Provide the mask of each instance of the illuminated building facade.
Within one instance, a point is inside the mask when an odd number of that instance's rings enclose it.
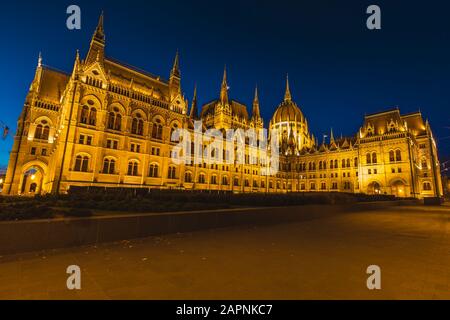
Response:
[[[85,59],[81,60],[77,51],[72,73],[66,74],[43,65],[41,56],[18,123],[18,127],[3,187],[3,194],[26,195],[65,192],[72,186],[83,186],[213,190],[240,192],[304,192],[315,191],[381,194],[393,194],[400,197],[413,197],[442,196],[442,189],[436,145],[428,121],[424,122],[420,113],[401,115],[398,109],[366,116],[362,127],[354,137],[336,139],[331,131],[329,142],[320,144],[309,131],[308,123],[302,111],[292,99],[288,80],[284,100],[275,111],[268,128],[278,130],[280,145],[280,171],[272,176],[262,175],[262,163],[252,164],[248,160],[250,147],[246,147],[246,161],[242,164],[222,164],[176,165],[172,163],[171,153],[175,144],[171,139],[171,133],[178,128],[193,129],[195,120],[202,120],[204,130],[211,128],[222,130],[239,128],[261,130],[264,126],[256,90],[251,115],[245,105],[229,97],[225,70],[218,99],[204,105],[198,110],[196,91],[190,107],[181,90],[181,75],[177,53],[168,81],[105,56],[105,39],[102,16],[96,29]]]

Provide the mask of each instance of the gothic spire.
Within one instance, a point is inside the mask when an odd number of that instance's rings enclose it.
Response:
[[[179,54],[178,50],[177,50],[174,61],[171,73],[179,77],[180,76],[179,59]]]
[[[222,84],[221,86],[220,99],[223,105],[228,104],[229,100],[228,99],[228,93],[227,76],[226,67],[225,65],[224,71]]]
[[[291,101],[292,99],[291,92],[290,94],[289,78],[287,74],[286,79],[286,89],[285,94],[284,101]]]
[[[104,16],[103,10],[99,18],[98,24],[93,35],[90,45],[89,51],[86,59],[86,63],[89,64],[93,63],[97,61],[102,62],[104,57],[105,40],[104,27]]]
[[[335,143],[334,135],[333,130],[331,127],[330,138],[330,144]]]
[[[102,10],[94,35],[94,39],[104,43],[105,42],[104,25],[104,14]]]
[[[258,90],[257,85],[255,88],[255,94],[253,104],[252,117],[256,119],[260,118],[260,109],[259,105]]]
[[[198,119],[197,101],[197,85],[195,85],[191,109],[190,111],[190,115],[189,115],[191,119]]]

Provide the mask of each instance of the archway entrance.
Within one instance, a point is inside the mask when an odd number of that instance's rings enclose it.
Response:
[[[42,190],[43,174],[39,167],[33,166],[25,171],[23,175],[21,187],[20,192],[21,195],[29,196],[33,196],[41,193]]]
[[[374,195],[381,194],[381,187],[379,183],[377,182],[373,182],[368,185],[368,194]]]
[[[398,180],[397,180],[391,184],[391,193],[397,197],[405,197],[406,195],[405,189],[405,185],[402,181]]]

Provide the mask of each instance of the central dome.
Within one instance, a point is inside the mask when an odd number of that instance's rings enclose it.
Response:
[[[284,101],[279,105],[274,114],[272,118],[272,122],[273,124],[283,122],[303,122],[303,115],[299,107],[292,101],[288,100],[289,101]]]
[[[276,134],[279,140],[281,149],[285,154],[298,154],[301,149],[305,147],[309,148],[313,146],[313,137],[309,134],[307,122],[302,112],[295,102],[292,99],[289,86],[289,81],[287,77],[286,82],[286,90],[284,100],[276,109],[270,122],[270,130],[276,130]]]

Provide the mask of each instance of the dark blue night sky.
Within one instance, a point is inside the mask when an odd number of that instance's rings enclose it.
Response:
[[[0,56],[2,108],[0,120],[8,124],[15,133],[17,120],[36,67],[38,54],[41,50],[45,64],[70,73],[77,47],[85,55],[100,12],[105,11],[106,55],[167,78],[177,48],[180,52],[183,90],[190,101],[195,81],[198,85],[199,102],[203,103],[218,97],[224,64],[227,65],[231,98],[247,104],[250,112],[255,84],[258,84],[262,113],[267,123],[283,97],[286,73],[289,73],[292,95],[307,118],[312,132],[319,138],[333,127],[335,135],[354,135],[362,124],[364,114],[377,112],[398,106],[403,113],[419,110],[429,119],[437,137],[441,155],[450,155],[450,74],[449,57],[450,5],[443,1],[279,1],[90,1],[23,1],[19,4],[2,3],[0,26],[2,45]],[[82,11],[82,30],[70,31],[65,27],[66,9],[69,4],[78,4]],[[366,7],[371,4],[378,4],[382,11],[382,30],[372,32],[366,28]],[[7,165],[12,138],[0,142],[0,165]]]

